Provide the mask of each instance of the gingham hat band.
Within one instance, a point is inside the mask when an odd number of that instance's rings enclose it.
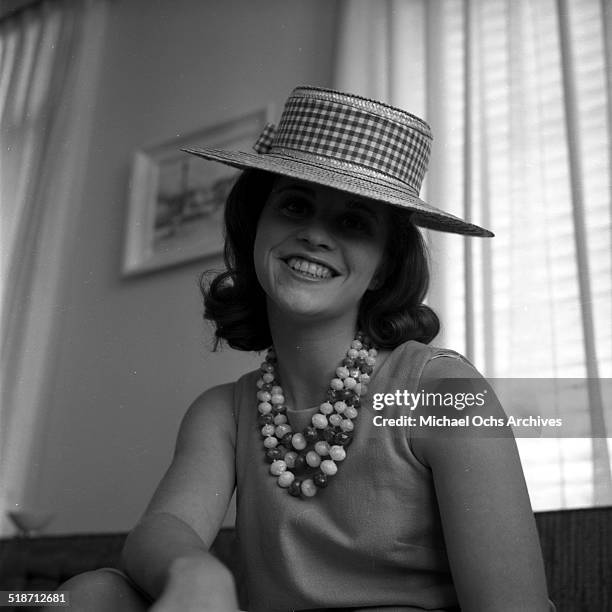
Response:
[[[383,116],[377,115],[319,96],[294,95],[288,100],[277,130],[267,125],[254,148],[257,152],[275,154],[297,154],[301,153],[338,160],[374,171],[407,185],[411,192],[418,194],[426,171],[429,157],[431,138],[429,134],[410,125],[405,125]]]

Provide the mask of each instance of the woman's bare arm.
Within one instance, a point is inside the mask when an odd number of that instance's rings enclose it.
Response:
[[[514,438],[508,428],[493,425],[489,427],[448,427],[444,429],[417,432],[412,442],[415,453],[432,471],[451,569],[462,612],[549,611],[545,574],[538,535]],[[440,384],[435,382],[449,378],[485,382],[475,370],[465,362],[450,358],[439,358],[431,361],[426,367],[423,378],[430,389]],[[493,393],[488,391],[486,406],[477,409],[467,408],[460,412],[451,407],[445,410],[448,417],[455,418],[478,415],[504,420],[505,415]],[[447,388],[459,388],[462,382]]]
[[[224,518],[235,484],[235,420],[233,414],[233,385],[229,384],[212,388],[196,399],[187,412],[182,422],[172,463],[157,489],[142,519],[129,534],[122,555],[122,563],[125,570],[136,583],[155,599],[162,594],[178,605],[176,598],[186,589],[193,602],[200,600],[200,609],[226,610],[221,602],[233,598],[228,609],[237,609],[230,573],[208,551]],[[209,577],[209,583],[189,579],[198,574],[202,579],[204,574]]]

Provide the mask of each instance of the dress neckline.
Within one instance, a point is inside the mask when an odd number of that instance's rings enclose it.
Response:
[[[301,431],[306,427],[308,427],[311,423],[312,416],[318,411],[319,405],[315,405],[304,409],[298,409],[288,406],[286,410],[287,418],[289,423],[295,431]],[[381,370],[386,367],[389,362],[389,358],[396,349],[391,350],[385,350],[379,351],[378,362],[378,366],[372,374],[368,387],[368,392],[366,396],[370,395],[370,390],[372,386],[376,381]]]

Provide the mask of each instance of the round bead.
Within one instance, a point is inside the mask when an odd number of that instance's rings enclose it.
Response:
[[[301,484],[301,490],[302,494],[306,497],[313,497],[317,492],[317,488],[312,479],[309,478],[304,480]]]
[[[340,426],[344,433],[345,432],[352,432],[354,429],[354,423],[349,419],[343,419],[343,420]]]
[[[334,409],[338,414],[342,414],[346,409],[347,405],[344,401],[338,401],[334,403]]]
[[[278,476],[287,470],[287,466],[284,460],[279,459],[272,462],[270,466],[270,473],[273,475]]]
[[[272,383],[274,380],[274,376],[273,374],[269,372],[265,372],[262,377],[263,382],[266,383]]]
[[[306,439],[305,439],[303,434],[299,433],[295,433],[292,438],[292,443],[293,447],[297,450],[301,450],[305,448],[306,448],[307,444]]]
[[[348,378],[344,379],[343,384],[345,389],[350,389],[354,388],[357,383],[357,379],[350,377],[346,377]]]
[[[368,356],[368,351],[364,349],[360,349],[358,353],[358,357],[363,360],[365,360]]]
[[[313,477],[313,481],[316,486],[320,488],[324,488],[326,487],[328,483],[328,479],[327,475],[319,471],[319,472],[315,473]]]
[[[329,443],[334,443],[335,439],[336,433],[332,428],[326,428],[323,432],[323,436],[325,440]]]
[[[354,367],[355,365],[355,359],[349,358],[348,357],[343,360],[343,365],[347,368],[349,369]]]
[[[287,422],[287,416],[284,414],[278,414],[273,417],[273,421],[275,425],[279,425],[286,424]]]
[[[368,365],[364,365],[362,369],[363,373],[370,374],[372,374],[373,370],[373,366]]]
[[[336,475],[338,468],[334,461],[330,459],[322,461],[320,465],[320,471],[329,476]]]
[[[265,373],[266,372],[270,372],[271,374],[274,370],[274,366],[271,363],[267,362],[263,362],[261,365],[261,371]]]
[[[358,415],[358,410],[353,406],[348,406],[344,412],[344,416],[348,419],[355,419]]]
[[[301,495],[301,481],[294,479],[288,488],[288,490],[289,494],[296,497],[300,497]]]
[[[272,396],[271,395],[268,391],[260,390],[257,394],[257,398],[262,402],[269,402]]]
[[[294,463],[294,468],[296,471],[300,471],[304,469],[306,466],[306,458],[304,454],[300,454],[295,458]]]
[[[258,409],[261,414],[266,414],[270,413],[272,409],[272,405],[268,402],[262,402],[258,404]]]
[[[285,399],[283,395],[275,394],[271,394],[270,402],[274,405],[279,405],[284,404]]]
[[[290,448],[292,447],[292,440],[293,434],[292,432],[288,432],[282,437],[281,442],[285,447]]]
[[[326,416],[322,414],[318,413],[315,413],[312,418],[312,425],[318,429],[323,429],[328,426],[328,422]]]
[[[272,424],[274,420],[274,417],[270,414],[260,414],[258,417],[258,424],[262,427],[265,425]]]
[[[261,429],[261,433],[263,437],[273,436],[275,432],[275,426],[271,424],[266,424],[268,425],[264,425]]]
[[[356,339],[351,342],[351,348],[358,350],[362,349],[363,347],[363,345],[361,341]]]
[[[373,348],[370,348],[368,351],[369,356],[375,358],[378,354],[378,353],[377,349]]]
[[[276,437],[280,439],[284,437],[287,433],[291,433],[292,429],[290,425],[287,423],[283,424],[281,424],[276,427],[275,432]]]
[[[343,380],[339,378],[333,378],[330,382],[330,387],[334,390],[339,390],[343,388]]]
[[[336,369],[336,374],[338,378],[343,379],[349,376],[349,370],[346,366],[341,366]]]
[[[354,348],[350,348],[347,352],[347,356],[348,358],[353,360],[357,358],[359,354],[359,352],[358,350]]]
[[[314,449],[317,454],[321,456],[325,456],[329,454],[330,446],[328,442],[326,441],[320,441],[315,444]]]
[[[275,448],[278,444],[279,442],[277,438],[273,436],[270,436],[265,438],[263,443],[265,448],[272,449],[270,448]]]
[[[365,361],[366,365],[373,366],[374,366],[376,362],[376,358],[369,355],[365,359]]]
[[[306,455],[306,461],[309,466],[315,468],[319,466],[321,462],[321,458],[319,454],[318,454],[314,451],[310,450]]]
[[[280,459],[281,457],[281,451],[277,448],[273,448],[271,449],[267,449],[265,453],[266,460],[271,463],[275,460]]]
[[[287,452],[287,448],[286,448],[280,444],[274,448],[280,452],[279,458],[283,460]]]
[[[277,482],[278,485],[283,488],[288,488],[295,479],[295,475],[290,471],[286,470],[279,475]]]
[[[335,445],[330,448],[330,458],[335,461],[343,461],[346,457],[346,451],[341,445]]]
[[[270,392],[271,394],[276,395],[282,395],[283,393],[282,387],[279,386],[279,385],[275,385],[271,387]]]
[[[325,402],[320,405],[319,410],[322,414],[328,415],[332,413],[333,411],[333,405],[329,402]]]
[[[295,460],[298,456],[298,454],[294,451],[289,451],[284,455],[284,460],[288,468],[290,469],[295,467]]]
[[[370,382],[370,376],[369,374],[362,373],[359,377],[359,382],[366,384]]]
[[[331,414],[328,418],[330,425],[334,426],[335,427],[339,427],[342,421],[343,420],[341,415],[334,413],[335,414]]]
[[[259,378],[256,383],[257,388],[260,389],[261,389],[264,383],[263,379],[261,378]]]

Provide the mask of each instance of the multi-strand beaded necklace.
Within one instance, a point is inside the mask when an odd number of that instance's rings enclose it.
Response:
[[[325,488],[338,470],[338,463],[345,459],[347,448],[353,439],[354,421],[359,413],[361,398],[367,391],[367,387],[376,362],[377,351],[365,335],[358,332],[341,365],[336,369],[335,376],[330,382],[326,400],[320,404],[318,411],[312,416],[311,425],[298,432],[294,432],[287,418],[284,393],[275,376],[276,356],[273,348],[269,349],[261,366],[262,376],[257,380],[258,422],[262,434],[266,460],[270,465],[270,474],[276,478],[278,486],[287,489],[290,494],[297,497],[313,497],[320,488]]]

